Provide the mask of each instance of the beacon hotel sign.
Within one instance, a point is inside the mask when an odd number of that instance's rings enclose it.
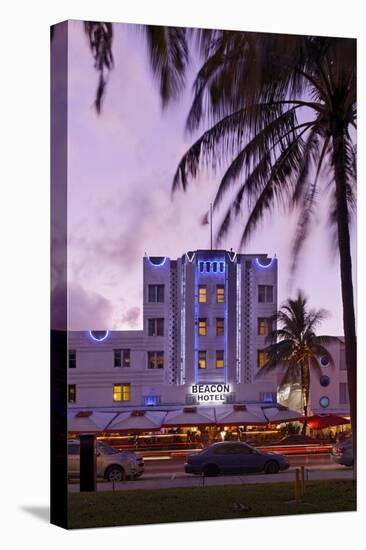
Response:
[[[199,404],[209,404],[230,403],[234,401],[235,394],[231,391],[229,384],[196,384],[191,386],[191,393],[187,396],[189,402],[193,402]]]

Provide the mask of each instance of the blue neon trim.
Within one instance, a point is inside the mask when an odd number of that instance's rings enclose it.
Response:
[[[108,330],[106,330],[106,334],[101,338],[100,339],[96,338],[92,333],[94,332],[91,330],[88,331],[90,337],[95,341],[97,342],[101,342],[105,340],[109,335],[110,331]]]
[[[164,265],[167,259],[167,257],[164,257],[163,261],[161,263],[157,264],[153,263],[150,259],[150,257],[148,257],[150,264],[154,266],[155,267],[159,267]]]
[[[274,259],[273,257],[269,263],[270,264],[262,265],[258,258],[255,259],[256,264],[259,268],[266,269],[271,267],[274,261]]]

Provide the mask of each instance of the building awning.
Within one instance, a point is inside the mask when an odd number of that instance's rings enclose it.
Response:
[[[165,427],[217,426],[228,425],[264,425],[270,423],[279,423],[297,420],[300,421],[304,420],[303,415],[280,405],[268,406],[253,403],[249,404],[223,405],[219,407],[189,406],[172,410],[148,410],[144,408],[122,412],[102,412],[90,410],[84,410],[78,411],[72,410],[68,412],[68,431],[76,433],[94,433],[110,431],[139,432],[153,432]],[[336,415],[316,415],[320,417],[329,416],[336,417]],[[348,420],[338,416],[342,419],[342,423],[348,423]]]
[[[193,406],[191,407],[186,407],[173,411],[169,411],[166,416],[163,423],[163,427],[172,427],[207,426],[216,424],[215,417],[215,412],[213,408],[203,407],[202,408]]]
[[[291,421],[300,421],[304,420],[304,416],[300,413],[296,411],[287,408],[281,405],[277,405],[272,407],[262,407],[263,412],[269,423],[279,423]]]
[[[250,425],[267,424],[268,420],[264,415],[261,407],[246,405],[224,405],[221,407],[215,409],[217,424],[236,425]]]
[[[159,430],[166,415],[166,411],[146,411],[143,410],[139,411],[134,411],[123,413],[119,413],[116,418],[112,421],[108,427],[108,431],[130,431],[134,432],[141,431],[152,431]]]
[[[310,417],[307,417],[307,424],[310,429],[320,429],[328,427],[349,424],[350,420],[338,415],[332,414],[317,414],[319,415],[314,415]]]
[[[108,425],[111,421],[116,415],[116,413],[95,412],[88,410],[90,411],[82,411],[76,412],[72,411],[68,413],[68,432],[87,433],[92,433],[103,432]]]

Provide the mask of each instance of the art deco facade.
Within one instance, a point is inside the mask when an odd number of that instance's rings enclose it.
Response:
[[[143,262],[143,330],[137,331],[83,331],[69,332],[69,406],[74,408],[113,409],[162,406],[183,406],[189,404],[250,403],[275,402],[277,397],[278,374],[256,377],[265,359],[263,349],[266,345],[265,337],[271,329],[272,318],[277,310],[277,260],[264,254],[239,254],[222,250],[198,250],[187,253],[175,260],[165,257],[144,257]],[[201,393],[221,395],[202,399]],[[286,389],[281,393],[286,397]]]

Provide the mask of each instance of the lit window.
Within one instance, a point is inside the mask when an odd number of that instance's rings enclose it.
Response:
[[[202,336],[206,336],[207,323],[206,319],[199,319],[199,335]]]
[[[216,318],[216,336],[224,336],[224,319],[222,318]]]
[[[148,368],[152,369],[159,368],[163,368],[164,366],[164,352],[162,351],[151,351],[149,352],[148,353]]]
[[[263,350],[258,350],[257,360],[257,364],[258,368],[262,368],[267,363],[268,359],[268,354]]]
[[[69,384],[68,387],[68,403],[72,404],[76,403],[76,385],[74,384]]]
[[[74,350],[69,350],[69,365],[68,363],[69,368],[76,368],[76,351]]]
[[[157,319],[148,319],[148,335],[151,336],[164,336],[164,318],[161,318]]]
[[[216,299],[217,303],[224,303],[225,295],[224,285],[217,285],[216,288]]]
[[[158,302],[159,303],[163,303],[164,301],[164,285],[160,284],[156,285],[148,285],[148,300],[150,303],[154,303]]]
[[[272,324],[271,319],[265,318],[258,318],[258,335],[268,335],[272,330]]]
[[[129,401],[130,399],[130,384],[123,384],[122,387],[122,400],[125,401]]]
[[[207,286],[205,285],[199,285],[199,303],[206,303],[207,301]]]
[[[130,401],[130,386],[129,382],[124,384],[114,384],[113,389],[113,400],[116,401]]]
[[[201,369],[205,369],[206,367],[206,351],[204,350],[200,350],[198,353],[198,367]]]
[[[224,351],[222,350],[217,350],[216,353],[216,368],[223,368],[224,366]]]
[[[273,303],[273,286],[269,285],[258,285],[258,302],[261,303]]]
[[[114,367],[129,367],[130,365],[130,350],[128,349],[115,349],[114,352]]]

